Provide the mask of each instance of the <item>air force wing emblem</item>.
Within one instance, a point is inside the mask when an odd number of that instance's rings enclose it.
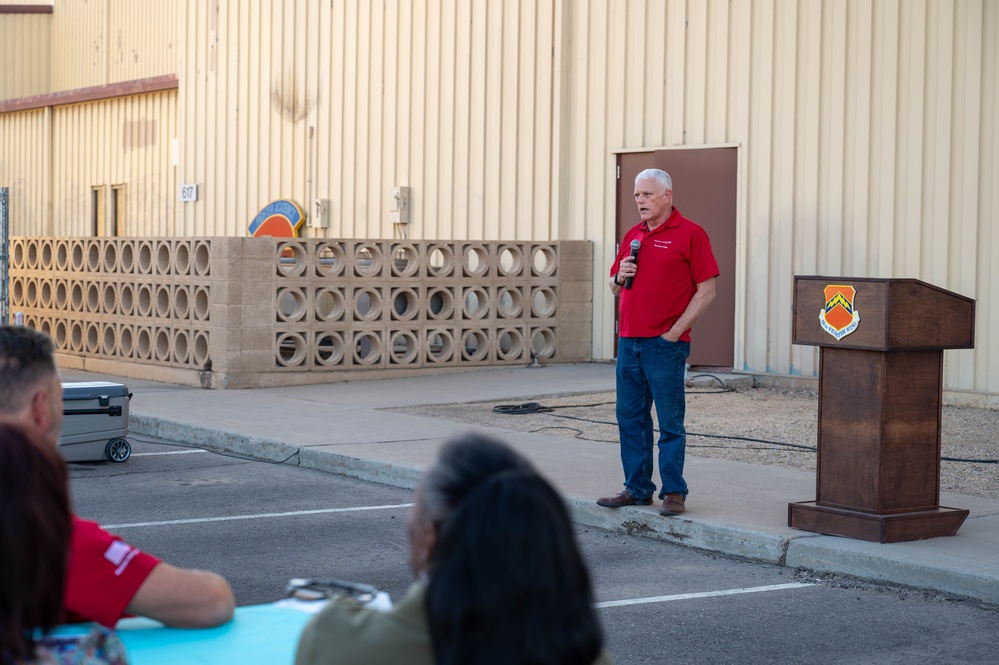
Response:
[[[855,287],[844,285],[828,285],[824,288],[825,304],[819,314],[819,318],[822,328],[838,341],[858,328],[860,321],[860,315],[856,308],[854,303],[856,292]]]

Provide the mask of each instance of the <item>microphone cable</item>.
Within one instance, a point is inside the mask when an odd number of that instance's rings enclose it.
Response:
[[[537,402],[527,402],[520,404],[506,404],[493,407],[492,412],[509,415],[521,415],[537,413],[549,413],[558,409],[577,408],[588,408],[615,404],[615,401],[587,404],[575,404],[552,407],[543,405]],[[723,380],[712,374],[702,374],[719,382],[722,388],[717,390],[688,390],[684,393],[690,395],[713,394],[735,392],[736,388],[725,388]],[[592,421],[601,424],[617,424],[615,423],[604,423],[600,421]],[[558,416],[560,417],[573,418],[570,416]]]
[[[598,424],[616,426],[616,422],[554,413],[556,409],[594,407],[615,404],[615,402],[608,402],[552,407],[543,405],[537,402],[527,402],[522,404],[512,405],[499,405],[493,408],[493,412],[510,415],[522,415],[540,413],[552,413],[554,417]],[[732,435],[724,435],[710,434],[687,431],[687,436],[748,442],[795,449],[810,452],[817,452],[817,447],[799,444]],[[941,456],[941,461],[987,464],[999,464],[999,460],[946,457]],[[687,391],[688,394],[708,394],[734,391],[734,389],[707,392]],[[582,438],[583,432],[574,428],[564,428],[578,432],[577,438]],[[558,427],[544,427],[532,432],[538,432],[542,429],[550,429]],[[592,440],[601,442],[614,443],[606,440]],[[722,447],[720,446],[690,446],[694,447]],[[653,432],[659,433],[658,427],[654,427]]]

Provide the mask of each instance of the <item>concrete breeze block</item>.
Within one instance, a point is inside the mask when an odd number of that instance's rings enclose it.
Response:
[[[282,376],[317,370],[333,377],[339,372],[410,370],[523,363],[538,338],[545,356],[562,362],[588,360],[592,338],[593,248],[589,241],[532,242],[486,241],[425,241],[241,238],[151,238],[147,239],[13,238],[12,243],[12,302],[35,325],[50,331],[63,357],[100,357],[107,367],[126,362],[129,375],[179,378],[178,368],[189,368],[192,384],[207,387],[282,385]],[[536,313],[533,293],[548,294],[539,304],[545,309]],[[282,246],[293,259],[279,260]],[[431,268],[430,261],[443,261],[443,268]],[[544,265],[535,265],[540,252]]]

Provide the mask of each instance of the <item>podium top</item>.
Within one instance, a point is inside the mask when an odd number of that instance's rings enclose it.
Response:
[[[794,276],[793,329],[792,342],[796,344],[887,351],[973,348],[975,300],[915,279],[883,279],[819,276]]]

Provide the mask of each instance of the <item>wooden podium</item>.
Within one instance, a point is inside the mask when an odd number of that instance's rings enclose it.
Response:
[[[798,529],[884,543],[955,535],[969,511],[939,506],[943,357],[943,349],[973,348],[975,301],[914,279],[879,279],[815,276],[794,276],[793,343],[820,347],[816,501],[789,503],[788,525]]]

